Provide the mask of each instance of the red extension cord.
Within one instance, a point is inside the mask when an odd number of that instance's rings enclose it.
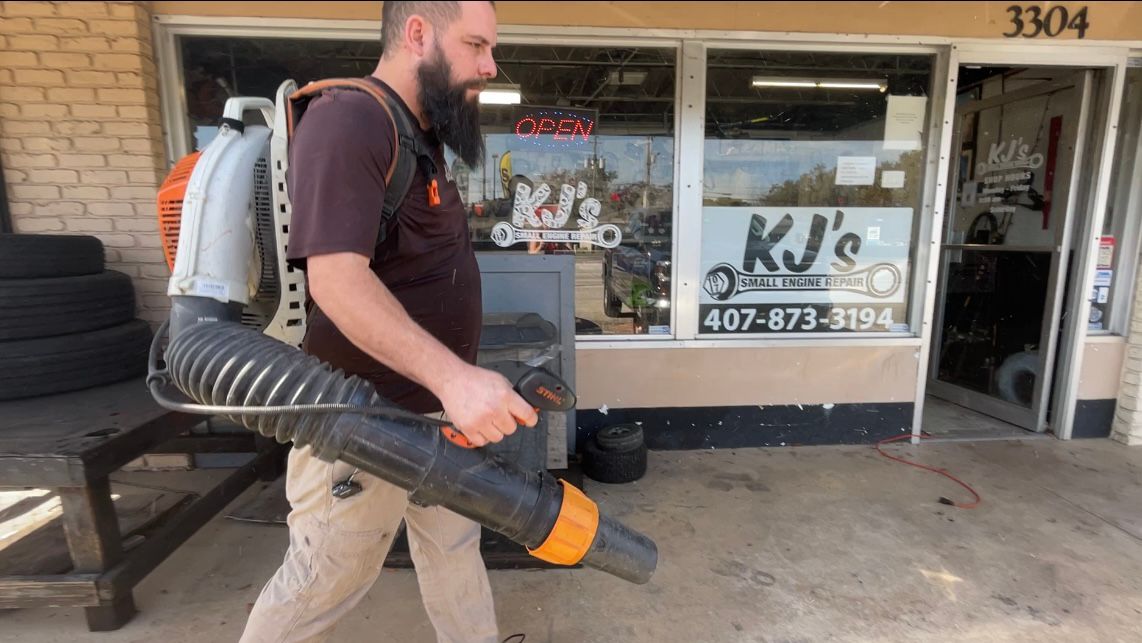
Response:
[[[944,470],[916,463],[886,453],[880,448],[884,444],[905,440],[910,440],[913,436],[909,434],[884,439],[876,443],[875,448],[880,454],[888,459],[942,475],[961,486],[974,496],[974,502],[968,503],[957,503],[945,497],[939,499],[940,503],[963,509],[975,509],[982,501],[980,495],[970,486]],[[931,438],[932,436],[923,433],[918,437],[925,438]]]

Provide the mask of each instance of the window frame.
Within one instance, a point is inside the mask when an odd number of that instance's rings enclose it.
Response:
[[[804,42],[766,41],[745,42],[735,39],[707,39],[699,41],[701,62],[693,74],[688,70],[683,82],[699,84],[701,96],[699,131],[684,161],[698,166],[682,172],[693,185],[703,186],[705,131],[704,133],[707,54],[710,49],[725,50],[802,52],[884,55],[924,55],[932,58],[924,172],[921,205],[914,215],[920,219],[913,244],[915,255],[911,268],[907,301],[909,330],[894,332],[866,332],[743,334],[724,339],[725,335],[702,334],[698,309],[700,281],[702,198],[701,188],[683,211],[691,214],[684,223],[690,256],[683,279],[688,278],[690,295],[677,306],[687,314],[681,321],[680,331],[685,339],[718,342],[737,341],[753,347],[760,341],[784,345],[799,342],[814,346],[827,345],[821,342],[841,342],[835,345],[867,346],[872,341],[911,339],[919,343],[927,334],[926,315],[929,286],[934,290],[934,282],[928,276],[929,265],[933,264],[932,241],[938,249],[939,226],[933,225],[937,212],[942,222],[943,196],[938,190],[945,181],[938,178],[947,174],[948,166],[941,153],[945,131],[950,135],[951,127],[944,117],[949,71],[947,48],[934,45],[864,44],[841,43],[807,34]],[[684,89],[684,95],[691,95],[693,87]]]
[[[257,38],[312,40],[377,40],[380,22],[277,19],[242,20],[241,24],[231,19],[199,19],[181,16],[158,16],[154,31],[167,159],[169,167],[192,150],[193,140],[184,123],[188,109],[185,93],[185,77],[180,42],[182,37]],[[576,335],[576,343],[644,342],[659,345],[677,340],[678,294],[675,287],[679,277],[677,258],[679,242],[677,224],[679,215],[678,196],[681,117],[680,113],[682,73],[682,39],[675,37],[622,35],[617,36],[564,35],[542,29],[534,30],[508,28],[501,31],[499,44],[535,45],[538,37],[547,37],[552,47],[640,47],[672,50],[675,56],[672,189],[671,292],[671,333],[667,335],[634,334]]]
[[[1125,337],[1130,334],[1134,303],[1134,294],[1139,267],[1139,255],[1142,248],[1142,217],[1131,217],[1135,212],[1142,213],[1142,190],[1135,188],[1126,199],[1128,206],[1123,213],[1124,218],[1116,221],[1111,233],[1115,238],[1115,256],[1112,265],[1115,272],[1111,282],[1111,305],[1108,311],[1106,328],[1100,330],[1087,329],[1087,338]],[[1133,174],[1129,178],[1142,177],[1142,122],[1134,125],[1139,128],[1134,150],[1128,151],[1117,146],[1121,122],[1115,122],[1115,163],[1126,153],[1135,153]],[[1126,63],[1126,71],[1137,69],[1142,71],[1142,52],[1132,52]],[[1124,77],[1119,110],[1119,117],[1125,112],[1125,81]],[[1109,193],[1108,187],[1107,204],[1108,209],[1117,195]]]

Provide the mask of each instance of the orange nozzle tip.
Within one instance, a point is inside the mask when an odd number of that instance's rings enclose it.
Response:
[[[531,555],[546,562],[559,565],[575,565],[586,555],[594,541],[597,532],[599,520],[599,511],[597,505],[580,490],[564,480],[560,479],[564,494],[559,514],[551,531],[544,543],[535,550],[528,550]]]

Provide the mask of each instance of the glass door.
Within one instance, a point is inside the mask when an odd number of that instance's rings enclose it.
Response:
[[[1072,192],[1082,148],[1092,80],[1090,71],[998,70],[973,93],[963,93],[955,114],[952,180],[940,260],[940,274],[929,388],[932,395],[1033,431],[1045,431],[1069,256]]]

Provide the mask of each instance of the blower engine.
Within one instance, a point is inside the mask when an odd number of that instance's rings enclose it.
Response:
[[[305,331],[305,277],[284,262],[292,211],[285,182],[288,168],[286,111],[297,84],[287,80],[278,89],[276,103],[263,98],[239,97],[227,101],[218,135],[203,151],[184,158],[175,167],[159,190],[159,217],[165,255],[172,269],[168,292],[172,305],[171,317],[152,344],[148,384],[157,403],[172,410],[223,416],[278,442],[311,447],[316,457],[331,462],[338,459],[406,489],[414,503],[447,507],[526,547],[533,557],[558,565],[586,565],[639,584],[648,582],[657,565],[657,548],[649,538],[600,513],[596,504],[574,486],[543,471],[527,471],[472,446],[453,428],[401,409],[381,397],[369,382],[342,372],[298,349]],[[523,397],[542,410],[566,410],[576,403],[572,389],[543,368],[524,368],[514,383]],[[164,389],[172,385],[193,402],[170,399]],[[169,326],[169,344],[161,348]]]

